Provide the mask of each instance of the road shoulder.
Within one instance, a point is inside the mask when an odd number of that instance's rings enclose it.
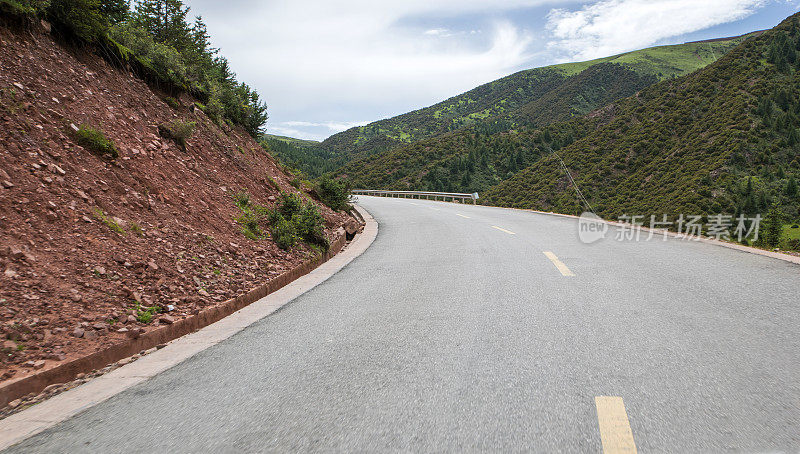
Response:
[[[221,342],[256,322],[266,317],[331,277],[368,249],[377,236],[378,226],[373,217],[363,208],[355,206],[366,223],[362,232],[342,251],[309,273],[277,291],[266,296],[223,319],[197,331],[170,342],[163,348],[138,360],[0,421],[0,450],[5,449],[60,423],[182,362],[196,354]]]

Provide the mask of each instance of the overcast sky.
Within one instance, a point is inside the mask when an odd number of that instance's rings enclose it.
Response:
[[[230,61],[239,78],[256,88],[269,105],[268,133],[320,140],[347,128],[424,107],[519,70],[567,61],[586,60],[650,46],[735,35],[771,27],[800,8],[800,0],[572,0],[284,0],[187,0],[192,15],[202,15],[209,28],[213,42]]]

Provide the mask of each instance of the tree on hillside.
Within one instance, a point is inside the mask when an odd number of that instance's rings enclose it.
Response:
[[[187,16],[190,8],[185,6],[181,0],[137,0],[134,16],[134,23],[148,32],[157,43],[168,45],[183,53],[191,43],[190,41],[191,31],[187,23]]]
[[[108,19],[101,11],[101,0],[52,0],[47,10],[50,17],[56,24],[72,32],[79,38],[87,41],[94,42],[104,33],[108,26]]]
[[[107,19],[110,24],[118,24],[123,22],[128,18],[130,11],[130,0],[104,0],[100,2],[100,13]]]
[[[201,16],[197,16],[191,28],[188,36],[190,45],[183,54],[191,54],[193,61],[202,61],[202,64],[208,67],[213,66],[215,57],[220,50],[211,47],[210,37],[206,25]]]
[[[764,247],[776,247],[780,244],[783,228],[784,213],[779,208],[773,207],[766,216],[762,227],[763,233],[759,235],[758,245]]]
[[[796,196],[798,193],[798,184],[795,178],[792,175],[788,181],[786,186],[785,193],[787,196],[792,197]]]

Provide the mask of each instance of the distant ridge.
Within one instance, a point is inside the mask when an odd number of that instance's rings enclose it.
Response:
[[[690,41],[683,44],[692,44],[707,43],[723,41],[727,41],[740,38],[755,36],[759,36],[765,32],[769,29],[764,29],[736,36],[720,38],[715,38],[703,40],[694,41]]]

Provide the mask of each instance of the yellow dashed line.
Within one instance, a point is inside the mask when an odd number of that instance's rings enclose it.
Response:
[[[463,218],[470,219],[470,217],[460,214],[456,213],[456,215],[461,217]]]
[[[599,427],[604,454],[612,454],[623,453],[636,454],[637,450],[623,401],[622,397],[612,396],[597,396],[595,399]]]
[[[497,226],[491,226],[496,229],[512,235],[516,235],[515,233]]]
[[[562,275],[567,276],[576,276],[563,262],[561,262],[558,258],[553,252],[545,251],[544,254],[556,267],[560,271]]]

